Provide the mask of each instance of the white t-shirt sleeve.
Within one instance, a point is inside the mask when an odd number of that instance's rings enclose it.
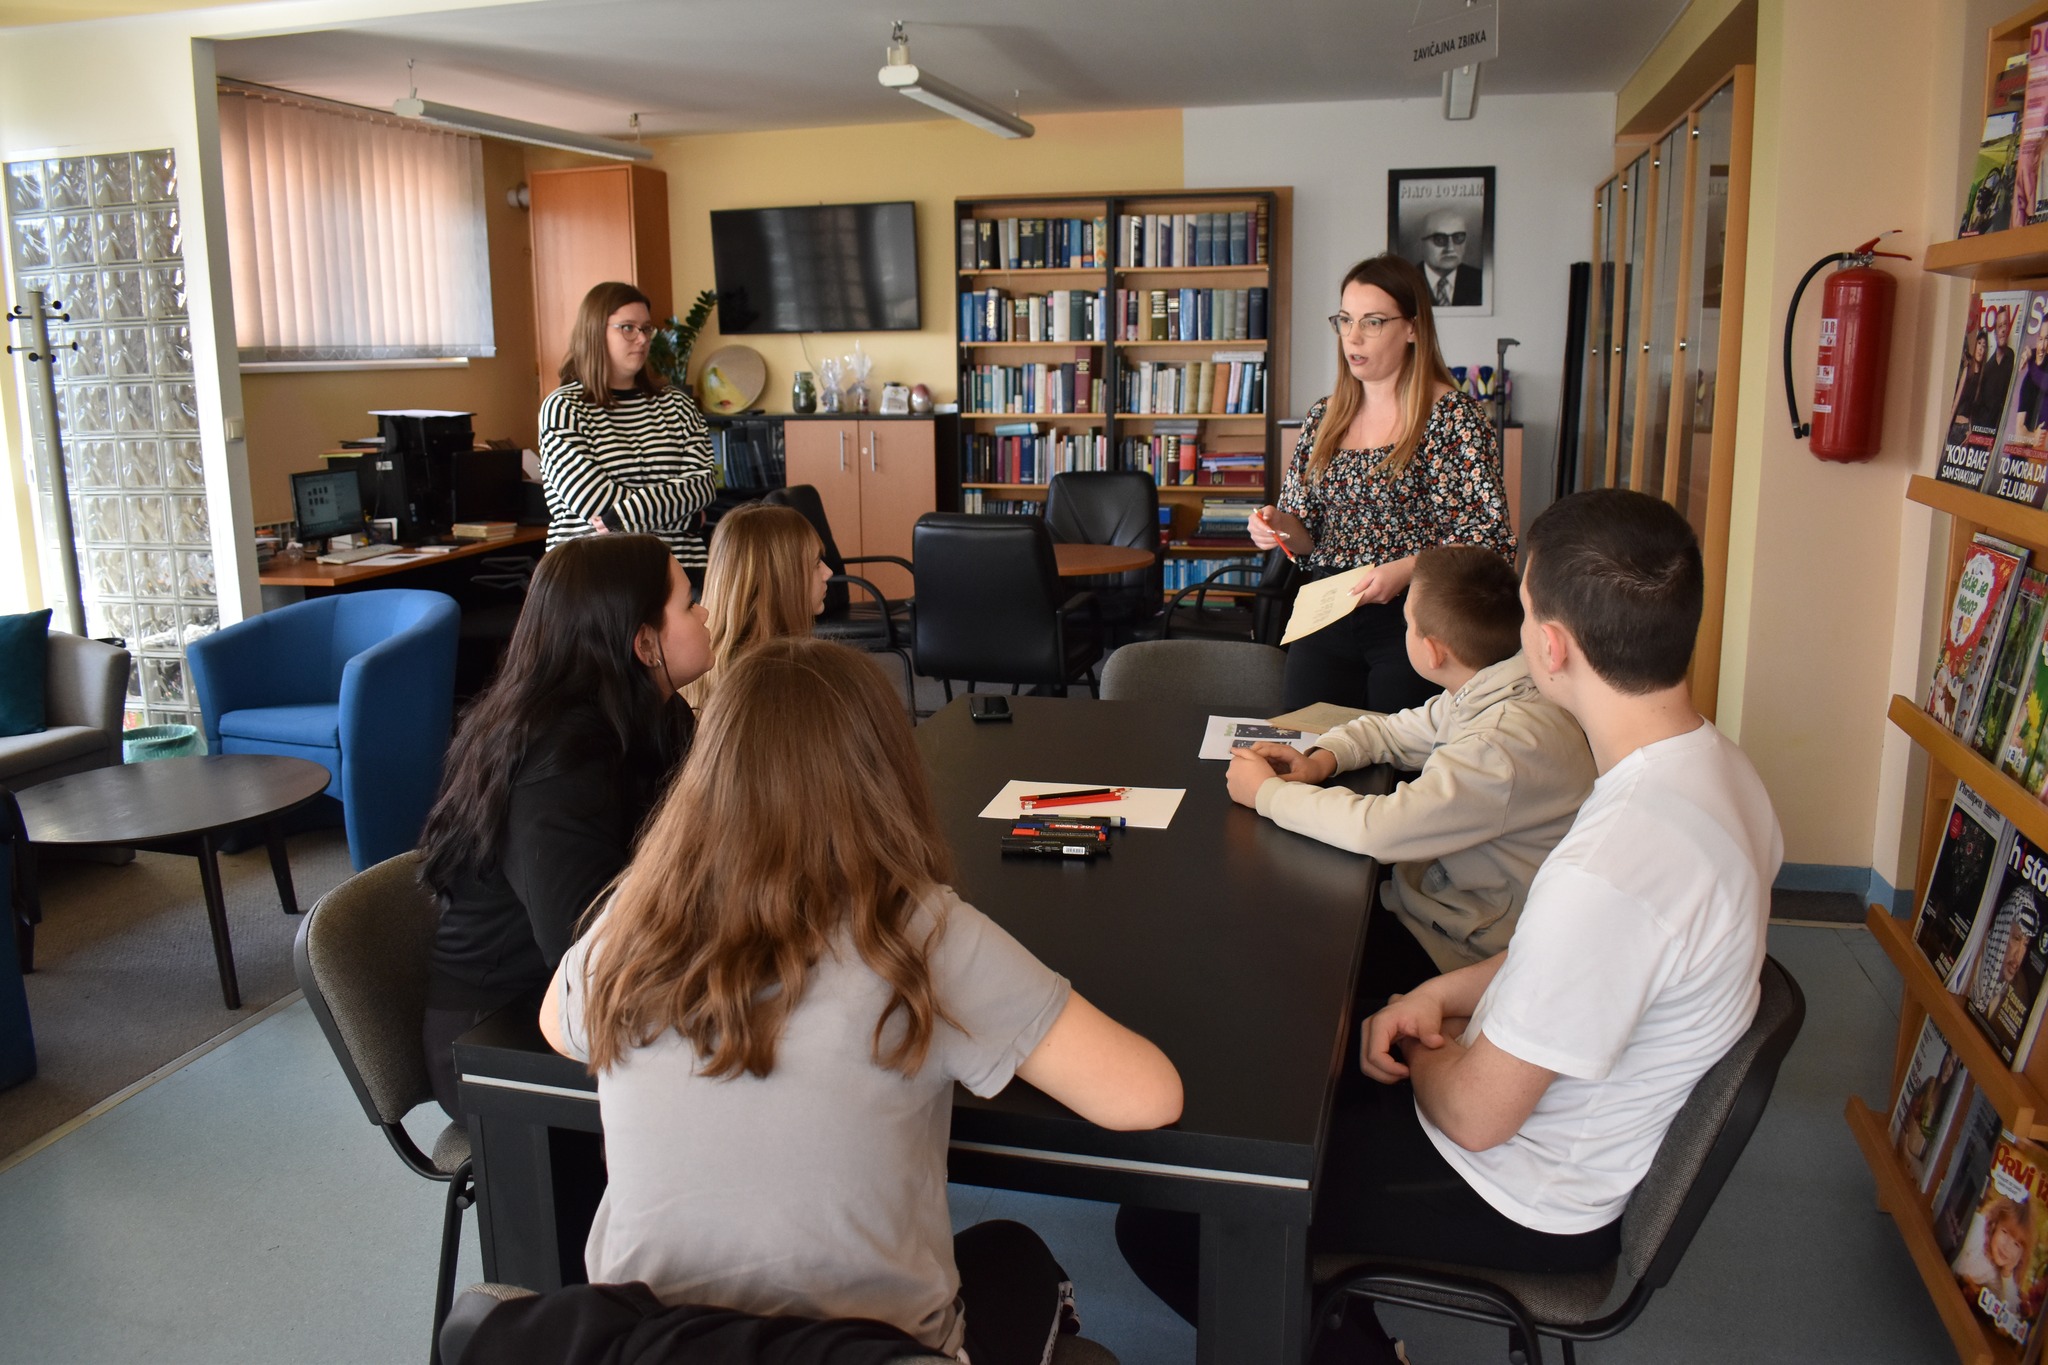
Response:
[[[559,1023],[567,1056],[587,1064],[589,1057],[589,1042],[584,1015],[588,961],[594,934],[587,930],[568,950],[559,967]],[[589,927],[594,931],[600,919]]]
[[[937,997],[957,1028],[940,1023],[934,1032],[932,1061],[975,1095],[986,1098],[1004,1090],[1017,1069],[1043,1039],[1065,1007],[1072,990],[1067,979],[1047,967],[1011,935],[978,910],[944,891],[939,902],[944,924],[928,960]]]
[[[1474,1029],[1510,1055],[1553,1072],[1586,1080],[1604,1079],[1626,1049],[1644,1013],[1662,987],[1668,960],[1668,932],[1648,907],[1577,867],[1552,865],[1542,870],[1508,949],[1507,958],[1475,1011]]]

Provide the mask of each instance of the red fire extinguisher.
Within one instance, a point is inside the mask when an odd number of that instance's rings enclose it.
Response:
[[[1786,320],[1783,353],[1786,390],[1795,439],[1809,439],[1810,453],[1823,460],[1843,462],[1865,461],[1879,451],[1896,281],[1872,262],[1879,256],[1910,260],[1911,256],[1875,250],[1885,233],[1848,252],[1835,252],[1814,263],[1795,288]],[[1810,425],[1799,420],[1792,366],[1792,335],[1800,298],[1813,277],[1831,264],[1839,264],[1824,288]]]

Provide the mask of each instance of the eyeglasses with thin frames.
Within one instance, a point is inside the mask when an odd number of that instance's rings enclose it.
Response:
[[[612,323],[607,326],[630,338],[636,336],[643,339],[651,339],[659,329],[650,324],[618,323]]]
[[[1341,337],[1355,330],[1370,338],[1379,336],[1388,324],[1401,319],[1393,316],[1370,314],[1355,318],[1342,312],[1328,316],[1327,320],[1333,331]]]

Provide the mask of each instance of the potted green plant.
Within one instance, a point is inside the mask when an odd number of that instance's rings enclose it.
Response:
[[[674,316],[667,318],[656,331],[650,343],[648,365],[671,384],[687,388],[689,360],[698,336],[718,298],[716,291],[707,289],[699,294],[685,317],[679,320]]]

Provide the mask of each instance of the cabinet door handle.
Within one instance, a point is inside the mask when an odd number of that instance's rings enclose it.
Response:
[[[846,450],[847,438],[846,433],[842,430],[838,435],[841,469],[843,474],[847,469],[847,454]]]
[[[876,433],[871,432],[869,442],[870,468],[871,472],[877,472],[877,453],[876,449],[878,437]]]

